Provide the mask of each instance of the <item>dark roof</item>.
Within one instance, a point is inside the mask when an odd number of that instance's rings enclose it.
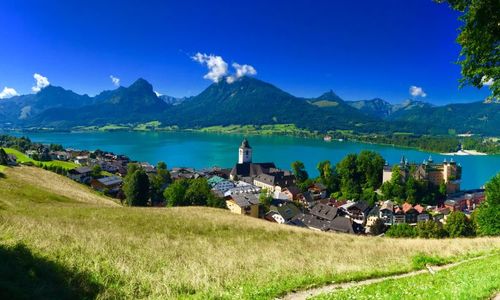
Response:
[[[240,194],[235,194],[231,196],[231,197],[239,207],[247,207],[252,205],[256,205],[260,204],[260,202],[258,198],[255,194],[244,193]]]
[[[80,174],[91,173],[92,171],[92,169],[88,167],[80,167],[69,171],[70,173],[75,174]]]
[[[255,180],[269,185],[285,187],[294,184],[294,176],[290,174],[290,175],[286,174],[283,172],[274,172],[276,173],[272,173],[266,174],[267,173],[260,174],[255,177]]]
[[[293,218],[302,212],[292,203],[288,203],[277,208],[277,210],[282,217],[287,221]]]
[[[334,231],[346,233],[354,233],[353,227],[352,226],[352,222],[350,219],[343,217],[337,217],[331,221],[329,225],[329,229]]]
[[[311,195],[310,192],[306,192],[302,193],[303,196],[305,201],[309,203],[313,202],[315,201]]]
[[[329,221],[324,220],[320,220],[320,219],[312,215],[308,214],[300,214],[296,219],[300,220],[303,224],[310,228],[312,228],[320,230],[327,230],[329,225]]]
[[[323,219],[331,221],[332,220],[337,216],[337,208],[332,206],[330,206],[320,203],[319,203],[313,207],[310,212],[311,214],[320,218]]]
[[[324,231],[334,231],[346,233],[354,233],[352,222],[350,219],[343,217],[337,217],[332,220],[323,220],[313,215],[309,214],[299,214],[295,219],[294,217],[293,222],[298,221],[302,222],[305,225],[310,228],[317,229]]]
[[[251,150],[251,145],[250,147],[248,140],[245,138],[244,138],[240,146],[240,148],[250,148]]]
[[[289,225],[294,226],[306,228],[308,227],[299,219],[292,219],[294,220],[287,221],[285,224]]]
[[[288,190],[292,195],[296,195],[300,193],[300,189],[296,186],[289,186],[285,189]]]
[[[378,217],[380,213],[380,210],[379,205],[378,207],[377,205],[373,207],[368,214],[368,216],[374,216]]]
[[[233,168],[230,173],[232,176],[249,177],[253,177],[257,176],[261,174],[268,173],[268,169],[275,168],[275,164],[273,163],[237,163]]]
[[[106,186],[110,186],[118,184],[120,184],[124,181],[119,177],[115,176],[108,176],[110,177],[105,177],[97,179],[100,183]]]

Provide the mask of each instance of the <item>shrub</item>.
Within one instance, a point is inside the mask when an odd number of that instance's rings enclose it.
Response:
[[[427,265],[441,265],[446,263],[446,260],[440,257],[434,256],[430,256],[423,253],[420,253],[412,257],[412,265],[414,269],[422,269]]]
[[[475,232],[473,224],[469,219],[464,213],[459,211],[456,211],[449,214],[446,220],[445,228],[449,235],[449,236],[453,238],[457,237],[474,236]]]
[[[387,230],[386,235],[386,236],[390,237],[401,238],[407,238],[416,237],[416,231],[414,227],[409,225],[410,224],[402,223],[404,224],[399,224],[393,225]]]
[[[444,229],[441,223],[431,220],[429,220],[425,222],[421,222],[417,224],[416,231],[417,236],[421,238],[443,238],[447,236],[447,232]]]
[[[490,235],[492,236],[496,235],[500,235],[500,205],[492,205],[488,203],[484,203],[478,207],[474,213],[474,219],[476,227],[477,234],[484,236]]]

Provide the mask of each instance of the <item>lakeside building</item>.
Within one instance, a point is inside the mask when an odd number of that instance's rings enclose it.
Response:
[[[421,164],[411,163],[403,156],[399,164],[394,166],[399,166],[403,180],[406,181],[411,176],[418,180],[428,181],[437,187],[443,182],[446,186],[446,190],[447,194],[452,194],[460,191],[460,184],[462,172],[462,168],[460,164],[457,164],[452,158],[449,162],[445,159],[443,163],[435,163],[430,157]],[[386,165],[383,169],[383,183],[391,180],[393,167]]]
[[[288,171],[278,169],[273,162],[255,163],[252,160],[253,151],[247,139],[245,137],[240,146],[238,152],[238,162],[232,169],[230,173],[230,179],[233,181],[240,180],[264,189],[267,189],[270,193],[276,190],[280,191],[285,188],[295,185],[295,176]]]

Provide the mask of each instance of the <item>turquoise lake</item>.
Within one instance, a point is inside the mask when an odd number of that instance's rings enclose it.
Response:
[[[65,133],[51,132],[9,133],[17,136],[24,135],[30,137],[33,141],[45,143],[57,143],[67,147],[92,150],[100,149],[126,155],[134,160],[145,161],[155,164],[159,161],[165,161],[169,167],[181,166],[194,167],[198,169],[211,166],[232,167],[237,160],[238,148],[244,135],[213,134],[189,132],[137,132],[119,131],[117,132],[85,132]],[[378,151],[391,165],[397,163],[403,155],[413,162],[421,162],[431,156],[437,162],[452,158],[463,166],[462,188],[466,189],[477,188],[483,185],[493,176],[500,171],[500,156],[446,156],[404,148],[352,142],[325,142],[320,139],[305,138],[282,136],[248,136],[249,142],[253,149],[253,161],[258,162],[275,162],[278,167],[288,169],[293,161],[300,160],[304,162],[310,175],[315,177],[317,173],[315,166],[320,160],[329,160],[335,163],[342,159],[346,154],[359,152],[364,149]]]

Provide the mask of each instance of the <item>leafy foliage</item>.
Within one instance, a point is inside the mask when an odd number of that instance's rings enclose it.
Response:
[[[168,206],[208,206],[220,208],[226,208],[225,201],[221,198],[216,196],[211,190],[206,178],[201,177],[196,179],[182,179],[174,181],[164,192],[164,196]]]
[[[417,236],[421,238],[443,238],[447,236],[448,234],[446,230],[443,227],[441,223],[431,220],[427,220],[429,221],[421,222],[417,223],[416,230]]]
[[[401,224],[392,225],[388,230],[387,229],[386,236],[390,237],[401,238],[409,238],[416,237],[417,233],[415,227],[411,226],[407,223],[403,223]]]
[[[475,222],[477,227],[477,231],[479,235],[500,235],[500,172],[486,184],[486,201],[480,205],[478,209],[474,212]]]
[[[339,178],[341,197],[344,199],[354,199],[367,198],[363,200],[371,202],[376,201],[376,197],[373,192],[380,187],[382,180],[382,171],[385,161],[379,154],[374,152],[364,150],[359,155],[355,154],[349,154],[337,164],[336,169]]]
[[[467,216],[462,212],[458,211],[454,211],[448,215],[446,221],[445,228],[451,238],[470,236],[474,235],[474,229],[473,224]]]
[[[491,99],[500,100],[500,25],[500,2],[497,0],[435,0],[440,3],[447,2],[454,9],[463,12],[459,20],[463,21],[457,41],[463,47],[460,54],[461,60],[462,74],[461,85],[469,84],[481,88],[486,82],[492,78],[493,82],[490,86],[492,93]]]
[[[126,198],[127,203],[131,206],[146,206],[148,202],[149,198],[149,185],[150,185],[148,176],[144,170],[140,167],[135,164],[129,164],[128,167],[127,174],[125,178],[123,188]]]
[[[309,178],[307,171],[305,170],[305,166],[303,162],[299,161],[296,161],[291,164],[291,165],[293,173],[294,174],[296,179],[299,184],[304,182],[305,181]]]
[[[165,200],[163,193],[168,184],[171,182],[171,177],[166,164],[163,162],[158,162],[156,170],[156,174],[150,177],[151,199],[152,205],[156,205],[164,202]]]

